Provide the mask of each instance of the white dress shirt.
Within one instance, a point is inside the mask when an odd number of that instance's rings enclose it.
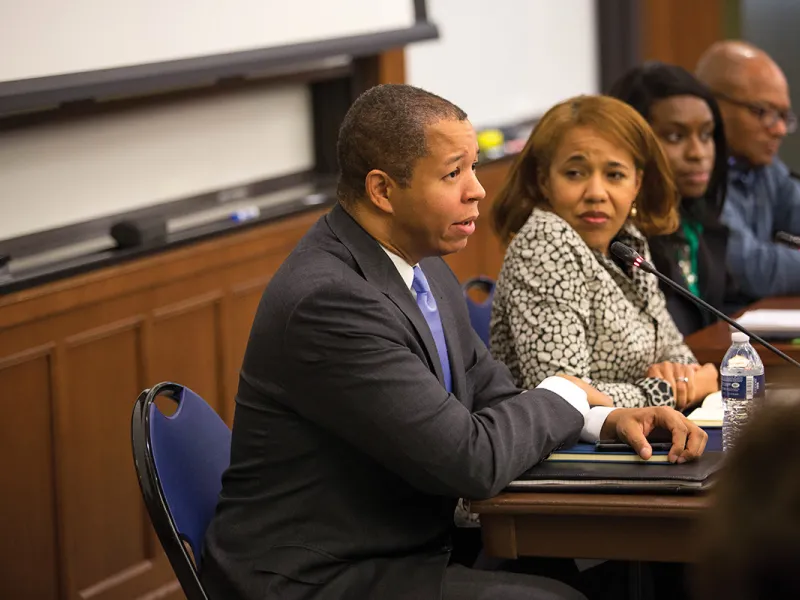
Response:
[[[581,440],[588,442],[593,442],[599,439],[602,427],[608,415],[616,407],[607,407],[603,406],[593,407],[589,406],[586,392],[569,380],[556,376],[552,376],[543,380],[536,388],[549,390],[562,398],[580,412],[584,419],[584,426],[581,433]],[[404,282],[416,298],[416,294],[412,288],[414,266],[409,264],[401,257],[380,245],[395,266]]]

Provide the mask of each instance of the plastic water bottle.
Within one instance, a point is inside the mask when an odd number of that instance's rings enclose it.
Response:
[[[756,409],[763,399],[765,390],[764,366],[757,352],[749,342],[749,336],[739,331],[732,333],[732,344],[723,358],[720,370],[722,383],[721,388],[723,404],[723,424],[722,428],[723,450],[727,451],[733,447],[740,432],[746,424],[754,409]]]

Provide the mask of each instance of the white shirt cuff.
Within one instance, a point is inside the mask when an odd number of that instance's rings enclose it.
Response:
[[[582,441],[589,442],[594,442],[600,440],[601,431],[607,417],[610,413],[619,407],[595,406],[590,409],[584,420],[584,427],[581,434]]]
[[[617,408],[600,406],[590,408],[585,391],[569,380],[556,376],[552,376],[547,378],[538,385],[536,389],[546,389],[558,395],[580,412],[584,419],[584,426],[581,433],[581,440],[588,442],[594,442],[600,439],[602,427],[609,413]]]

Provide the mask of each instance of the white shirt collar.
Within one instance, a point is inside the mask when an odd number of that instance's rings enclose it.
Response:
[[[552,376],[547,378],[536,387],[547,389],[559,395],[583,415],[584,425],[581,436],[582,440],[592,442],[597,441],[600,437],[603,425],[609,413],[617,408],[609,407],[592,407],[588,405],[586,392],[575,384],[563,378]],[[414,267],[408,263],[401,257],[379,244],[395,266],[408,288],[411,289],[414,275]],[[416,298],[416,293],[412,288],[411,292]]]
[[[414,278],[414,271],[413,273],[414,266],[409,264],[401,257],[390,251],[382,245],[378,244],[387,255],[395,266],[407,287],[410,289]]]

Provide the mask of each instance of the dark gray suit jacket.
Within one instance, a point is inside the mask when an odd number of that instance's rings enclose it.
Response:
[[[456,499],[490,497],[558,446],[576,442],[583,426],[582,414],[557,395],[544,389],[520,393],[506,367],[492,358],[471,328],[460,284],[442,259],[434,258],[421,261],[440,310],[450,358],[454,393],[450,395],[443,389],[441,367],[430,331],[411,293],[383,249],[338,205],[315,225],[286,260],[265,291],[256,315],[242,368],[235,409],[230,468],[225,472],[219,504],[206,538],[202,580],[219,598],[275,599],[438,599],[448,558]]]

